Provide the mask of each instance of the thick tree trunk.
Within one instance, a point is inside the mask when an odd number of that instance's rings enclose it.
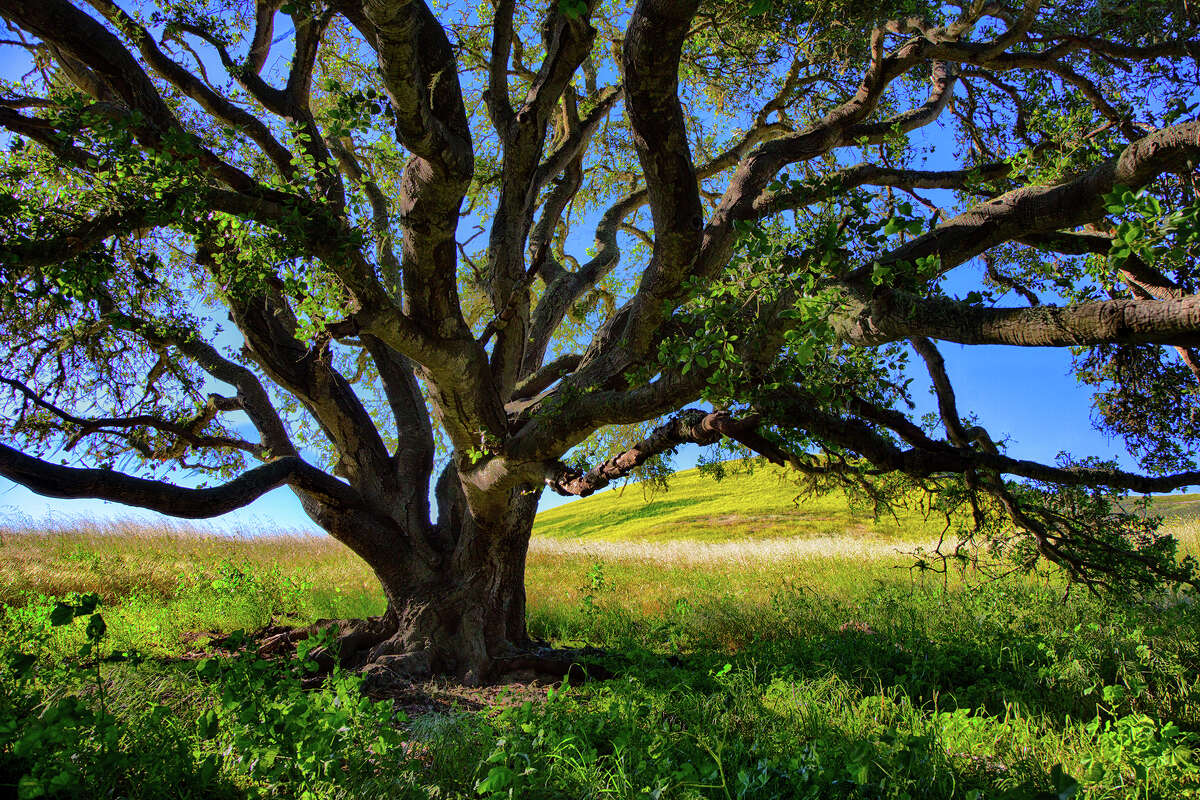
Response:
[[[489,680],[532,653],[525,625],[525,561],[537,503],[537,493],[513,492],[504,511],[494,519],[481,520],[471,514],[460,491],[439,495],[440,511],[435,543],[439,551],[433,559],[412,558],[409,553],[362,553],[379,578],[390,605],[384,617],[344,629],[341,644],[342,661],[363,666],[382,683],[391,675],[410,678],[439,674],[453,675],[469,685]]]

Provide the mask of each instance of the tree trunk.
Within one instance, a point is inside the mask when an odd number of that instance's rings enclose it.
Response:
[[[364,666],[375,679],[386,682],[389,674],[410,678],[439,674],[453,675],[469,685],[489,680],[532,652],[525,625],[525,561],[539,493],[512,491],[504,511],[494,519],[479,519],[471,514],[461,491],[443,491],[446,475],[439,486],[439,521],[434,530],[436,557],[426,560],[404,552],[359,552],[375,570],[388,600],[388,612],[381,618],[344,629],[340,642],[342,662]]]

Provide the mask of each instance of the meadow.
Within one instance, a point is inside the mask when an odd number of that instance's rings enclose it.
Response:
[[[940,527],[916,516],[875,522],[836,496],[795,504],[793,489],[758,476],[715,483],[687,473],[648,504],[637,486],[550,510],[540,516],[527,567],[530,633],[561,646],[598,648],[594,660],[615,676],[574,686],[509,685],[472,689],[432,680],[376,702],[360,695],[357,676],[336,671],[314,690],[304,644],[295,658],[264,659],[239,646],[240,631],[380,612],[384,603],[368,570],[335,541],[303,535],[200,535],[194,528],[116,524],[0,527],[0,797],[381,798],[1200,798],[1200,612],[1186,596],[1098,598],[1064,589],[1053,574],[991,582],[970,571],[941,575],[914,568],[913,549],[935,540]],[[1188,550],[1200,550],[1200,529],[1183,498],[1167,523]]]

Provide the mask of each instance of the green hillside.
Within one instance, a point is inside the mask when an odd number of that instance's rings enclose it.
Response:
[[[1151,509],[1152,513],[1163,516],[1167,522],[1174,520],[1193,520],[1200,519],[1200,494],[1183,494],[1179,495],[1163,495],[1152,498]]]
[[[555,538],[575,538],[657,540],[689,539],[714,541],[733,538],[844,535],[915,539],[938,536],[945,521],[911,512],[874,520],[868,510],[852,509],[845,495],[837,492],[821,497],[798,497],[798,490],[785,470],[759,469],[753,475],[731,474],[718,481],[693,469],[673,475],[667,490],[650,493],[640,484],[629,484],[544,511],[537,516],[534,535]],[[1174,521],[1200,518],[1200,494],[1160,496],[1153,500],[1152,511]]]
[[[648,493],[641,484],[630,484],[544,511],[537,516],[533,534],[552,538],[645,539],[665,540],[676,539],[719,540],[728,538],[842,535],[846,533],[885,538],[935,536],[945,523],[934,519],[926,521],[918,513],[901,513],[898,521],[890,517],[874,520],[868,511],[851,509],[846,497],[840,492],[821,497],[798,497],[799,490],[786,471],[764,467],[752,475],[732,474],[718,481],[693,469],[672,476],[668,490]]]

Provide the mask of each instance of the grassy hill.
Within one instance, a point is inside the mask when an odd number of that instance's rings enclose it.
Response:
[[[846,496],[838,491],[822,497],[801,497],[785,469],[763,468],[752,474],[730,474],[719,482],[694,468],[674,475],[667,490],[650,491],[641,484],[630,484],[547,510],[538,515],[534,529],[535,536],[562,539],[631,540],[694,540],[717,541],[735,538],[849,535],[878,538],[920,538],[938,536],[945,520],[924,517],[917,512],[902,512],[896,517],[873,519],[869,510],[852,508]],[[1200,519],[1200,494],[1157,496],[1152,503],[1152,511],[1174,522]]]
[[[821,497],[798,497],[799,490],[786,471],[770,467],[756,470],[753,474],[731,474],[719,481],[694,469],[673,475],[668,489],[651,492],[640,484],[629,484],[539,513],[533,530],[536,536],[558,538],[661,540],[689,539],[714,541],[728,538],[851,535],[887,538],[935,535],[945,523],[910,512],[875,520],[868,510],[852,509],[845,494],[838,492]]]
[[[1200,494],[1183,494],[1179,495],[1165,495],[1154,497],[1151,502],[1151,509],[1152,513],[1163,516],[1168,523],[1175,520],[1190,521],[1200,519]]]

